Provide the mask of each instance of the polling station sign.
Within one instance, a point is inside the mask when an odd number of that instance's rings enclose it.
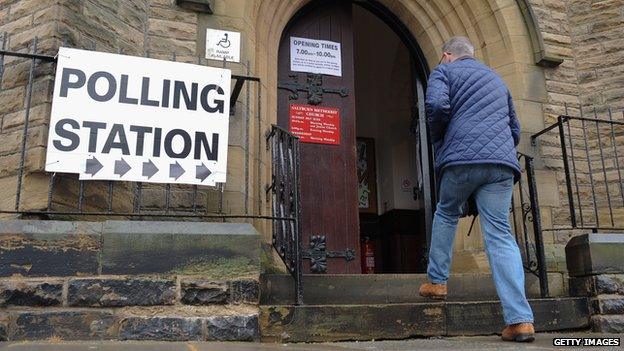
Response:
[[[66,48],[61,48],[59,52],[52,107],[46,161],[46,172],[78,173],[81,179],[92,179],[209,185],[226,181],[230,86],[231,74],[229,70],[183,63]]]

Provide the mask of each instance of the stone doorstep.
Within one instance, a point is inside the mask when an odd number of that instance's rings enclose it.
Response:
[[[312,275],[307,274],[303,276],[304,296],[304,303],[313,305],[354,304],[422,303],[430,300],[419,296],[418,291],[420,284],[426,282],[426,274],[376,274],[348,275],[334,274]],[[451,274],[448,283],[449,301],[465,301],[494,300],[499,299],[490,273],[471,273],[469,274]],[[270,305],[280,305],[295,304],[294,284],[292,277],[286,274],[264,274],[260,276],[261,292],[261,304]],[[525,285],[529,299],[539,297],[539,280],[533,274],[527,273],[525,277]],[[564,295],[563,278],[560,274],[549,274],[551,295],[556,297]]]
[[[402,339],[421,336],[487,335],[500,333],[504,325],[499,301],[479,301],[477,302],[441,302],[369,305],[315,305],[293,306],[260,306],[260,326],[263,341],[276,342],[314,342],[383,339]],[[589,324],[589,311],[586,298],[556,298],[552,299],[530,299],[536,322],[535,326],[537,331],[552,331],[587,328]]]
[[[37,307],[66,305],[72,307],[112,307],[177,305],[175,304],[204,306],[229,304],[236,305],[257,305],[259,300],[259,283],[257,279],[246,278],[227,280],[217,280],[193,277],[138,277],[100,276],[102,277],[66,278],[0,278],[0,306],[26,306]],[[63,295],[63,286],[67,286],[67,294]]]
[[[259,337],[258,316],[257,309],[248,307],[219,310],[203,307],[184,308],[160,307],[152,312],[144,309],[101,309],[67,308],[5,309],[0,318],[0,337],[1,341],[41,340],[55,338],[66,340],[148,340],[173,341],[257,341]]]

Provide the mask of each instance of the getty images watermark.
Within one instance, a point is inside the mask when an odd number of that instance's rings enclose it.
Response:
[[[621,341],[619,337],[594,337],[572,338],[565,338],[561,337],[559,338],[553,338],[553,346],[568,346],[566,347],[575,346],[583,347],[594,346],[621,346]]]

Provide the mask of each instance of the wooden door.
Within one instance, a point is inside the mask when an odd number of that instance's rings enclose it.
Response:
[[[355,251],[355,260],[348,261],[343,258],[327,258],[327,273],[361,273],[360,261],[356,163],[356,144],[353,47],[352,7],[351,1],[332,1],[322,3],[307,9],[293,18],[285,30],[281,39],[278,58],[278,85],[291,84],[299,84],[304,86],[308,84],[308,73],[290,72],[290,37],[297,37],[331,41],[341,43],[342,76],[322,75],[322,88],[347,88],[347,96],[333,93],[322,93],[322,101],[316,106],[339,109],[340,119],[340,132],[339,145],[308,143],[301,143],[301,245],[304,249],[309,249],[310,235],[326,235],[326,250],[340,253],[350,249]],[[278,88],[278,125],[288,130],[290,129],[290,108],[292,104],[310,105],[315,103],[304,90],[300,92],[298,98],[292,99],[292,92]],[[309,261],[303,261],[304,272],[310,272]]]

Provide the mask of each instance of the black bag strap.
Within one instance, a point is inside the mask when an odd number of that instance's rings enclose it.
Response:
[[[467,235],[468,236],[470,236],[472,230],[477,217],[477,215],[474,215],[468,232]]]

